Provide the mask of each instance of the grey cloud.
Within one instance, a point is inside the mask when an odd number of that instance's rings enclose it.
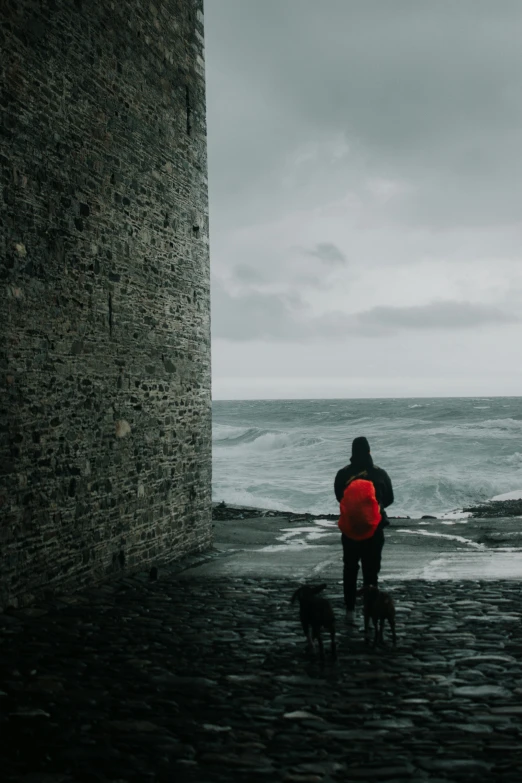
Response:
[[[214,338],[221,338],[234,341],[299,339],[299,330],[295,320],[295,303],[290,302],[287,297],[263,292],[249,291],[242,295],[231,295],[219,280],[212,280],[212,333]]]
[[[233,296],[219,280],[213,280],[212,287],[212,337],[237,342],[257,340],[300,342],[344,335],[349,324],[352,331],[360,331],[360,327],[354,318],[341,313],[334,313],[319,317],[311,316],[308,308],[297,293],[283,295],[250,290]],[[384,333],[377,325],[372,331]]]
[[[294,287],[303,288],[324,289],[330,286],[330,271],[314,264],[316,272],[304,270],[302,264],[299,265],[272,259],[270,263],[264,262],[258,262],[263,271],[257,269],[255,259],[251,264],[237,263],[232,269],[231,279],[247,288],[251,288],[277,282],[285,286],[290,292]],[[326,262],[330,267],[334,267],[334,262]]]
[[[257,340],[299,342],[326,339],[341,340],[350,335],[369,338],[382,338],[400,330],[427,330],[470,329],[488,325],[500,325],[521,322],[516,316],[497,307],[466,302],[442,301],[423,306],[401,307],[377,307],[354,314],[348,314],[337,311],[319,316],[312,316],[298,294],[284,295],[250,290],[244,293],[231,295],[219,280],[214,280],[212,290],[212,325],[213,337],[238,342]]]
[[[304,251],[309,255],[317,258],[324,262],[332,264],[346,264],[346,257],[335,244],[328,242],[317,243],[314,249]]]
[[[272,374],[276,360],[282,375],[316,376],[325,355],[340,374],[378,373],[394,394],[394,383],[414,394],[420,369],[441,377],[442,393],[477,393],[474,376],[481,374],[487,389],[492,375],[506,377],[493,388],[504,394],[514,388],[509,356],[516,354],[522,323],[517,317],[522,297],[515,281],[522,245],[522,46],[522,1],[514,0],[283,0],[210,0],[205,5],[208,148],[212,268],[231,288],[212,282],[213,336],[219,338],[215,355],[227,356],[228,373]],[[373,285],[377,267],[414,267],[405,282],[417,307],[400,307],[394,286],[384,290],[389,271]],[[350,263],[320,262],[307,253],[332,238],[347,252]],[[506,308],[450,301],[421,305],[432,297],[505,298]],[[316,318],[304,299],[320,307],[335,299],[337,308],[361,306],[360,313],[331,312]],[[263,292],[268,283],[278,290],[294,290],[303,297]],[[424,263],[434,284],[433,290],[424,280]],[[340,347],[343,339],[354,348],[348,356]],[[471,262],[478,262],[476,277],[468,278]],[[489,262],[498,277],[485,272]],[[376,391],[372,384],[360,394]],[[478,368],[475,355],[484,356]]]
[[[494,324],[511,324],[521,320],[512,314],[498,307],[466,302],[443,301],[421,306],[401,307],[392,307],[380,306],[357,314],[358,321],[362,324],[399,329],[464,329]]]
[[[297,285],[304,286],[311,288],[318,289],[325,289],[329,288],[330,284],[326,278],[311,274],[298,274],[293,278],[293,282]]]
[[[522,201],[522,156],[519,151],[522,126],[522,47],[522,4],[517,0],[441,0],[437,2],[402,0],[328,0],[324,5],[313,0],[222,0],[206,5],[207,60],[211,210],[223,217],[233,202],[237,211],[246,211],[251,217],[263,211],[280,211],[288,196],[281,192],[280,177],[285,160],[299,145],[331,132],[344,134],[351,147],[352,160],[362,161],[368,174],[405,178],[415,186],[399,218],[424,221],[428,225],[514,221],[515,205]]]
[[[473,128],[473,140],[487,129],[508,127],[509,115],[521,118],[517,90],[520,85],[520,31],[522,23],[522,8],[519,2],[469,0],[429,2],[374,0],[328,0],[326,6],[311,0],[288,0],[284,3],[253,0],[226,0],[207,6],[207,44],[211,64],[215,56],[223,70],[239,65],[233,85],[255,99],[270,94],[271,103],[256,104],[263,129],[272,125],[268,117],[282,105],[313,125],[344,128],[379,148],[389,147],[406,152],[445,140],[465,125]],[[264,150],[261,133],[252,139],[252,148]],[[224,73],[208,73],[212,83]],[[243,119],[249,119],[247,106]]]
[[[265,279],[256,268],[253,267],[246,264],[237,264],[232,271],[235,279],[243,283],[256,283],[263,282]]]

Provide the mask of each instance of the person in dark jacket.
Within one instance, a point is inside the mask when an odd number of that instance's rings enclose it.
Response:
[[[350,464],[339,470],[335,478],[334,489],[338,503],[342,500],[345,488],[350,479],[356,475],[371,481],[374,485],[376,498],[381,512],[381,521],[372,537],[364,540],[350,539],[342,532],[343,560],[344,565],[343,574],[344,598],[348,623],[353,624],[359,566],[361,561],[364,585],[377,585],[381,564],[381,555],[384,542],[384,527],[390,525],[385,509],[393,503],[394,497],[391,481],[386,471],[374,465],[368,441],[365,437],[356,437],[352,444],[352,453]]]

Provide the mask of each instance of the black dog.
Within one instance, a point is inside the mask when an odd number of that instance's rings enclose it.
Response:
[[[335,617],[330,602],[326,599],[317,595],[326,588],[326,583],[318,586],[305,585],[296,590],[291,600],[292,605],[297,600],[300,606],[300,618],[303,630],[308,642],[309,648],[313,648],[313,640],[317,638],[321,660],[324,660],[324,650],[320,631],[322,626],[329,632],[331,639],[331,650],[332,658],[336,659],[335,624]]]
[[[396,646],[395,617],[395,608],[393,600],[389,594],[381,591],[375,586],[369,585],[362,588],[357,591],[357,596],[363,597],[364,605],[364,628],[366,641],[369,642],[369,630],[370,618],[373,622],[374,628],[374,647],[379,640],[383,644],[383,633],[385,621],[388,620],[392,635],[393,646]]]

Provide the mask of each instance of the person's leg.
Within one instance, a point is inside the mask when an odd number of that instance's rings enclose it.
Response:
[[[384,534],[382,529],[378,529],[372,538],[362,542],[361,553],[361,560],[363,579],[363,585],[378,585],[378,575],[380,571],[382,550],[384,543]]]
[[[359,567],[359,543],[348,538],[342,533],[343,557],[343,577],[344,599],[347,612],[353,612],[355,607],[357,578]]]

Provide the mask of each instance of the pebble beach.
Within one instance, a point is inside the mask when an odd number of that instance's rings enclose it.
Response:
[[[314,567],[329,549],[339,557],[334,544],[310,548],[303,571],[292,571],[292,551],[261,551],[290,523],[273,518],[248,546],[239,540],[246,520],[215,521],[215,549],[153,573],[142,572],[72,595],[51,597],[35,606],[1,613],[0,733],[4,740],[3,779],[31,783],[66,783],[74,781],[285,781],[289,783],[325,783],[342,780],[411,781],[518,781],[522,767],[522,634],[519,580],[513,579],[423,579],[391,577],[384,565],[382,587],[391,593],[397,606],[397,648],[393,648],[385,633],[385,646],[374,649],[364,643],[361,615],[354,630],[344,624],[340,562],[315,574]],[[325,582],[337,618],[338,660],[321,663],[315,653],[308,653],[291,596],[304,573]],[[247,547],[255,564],[249,577],[243,564]]]

